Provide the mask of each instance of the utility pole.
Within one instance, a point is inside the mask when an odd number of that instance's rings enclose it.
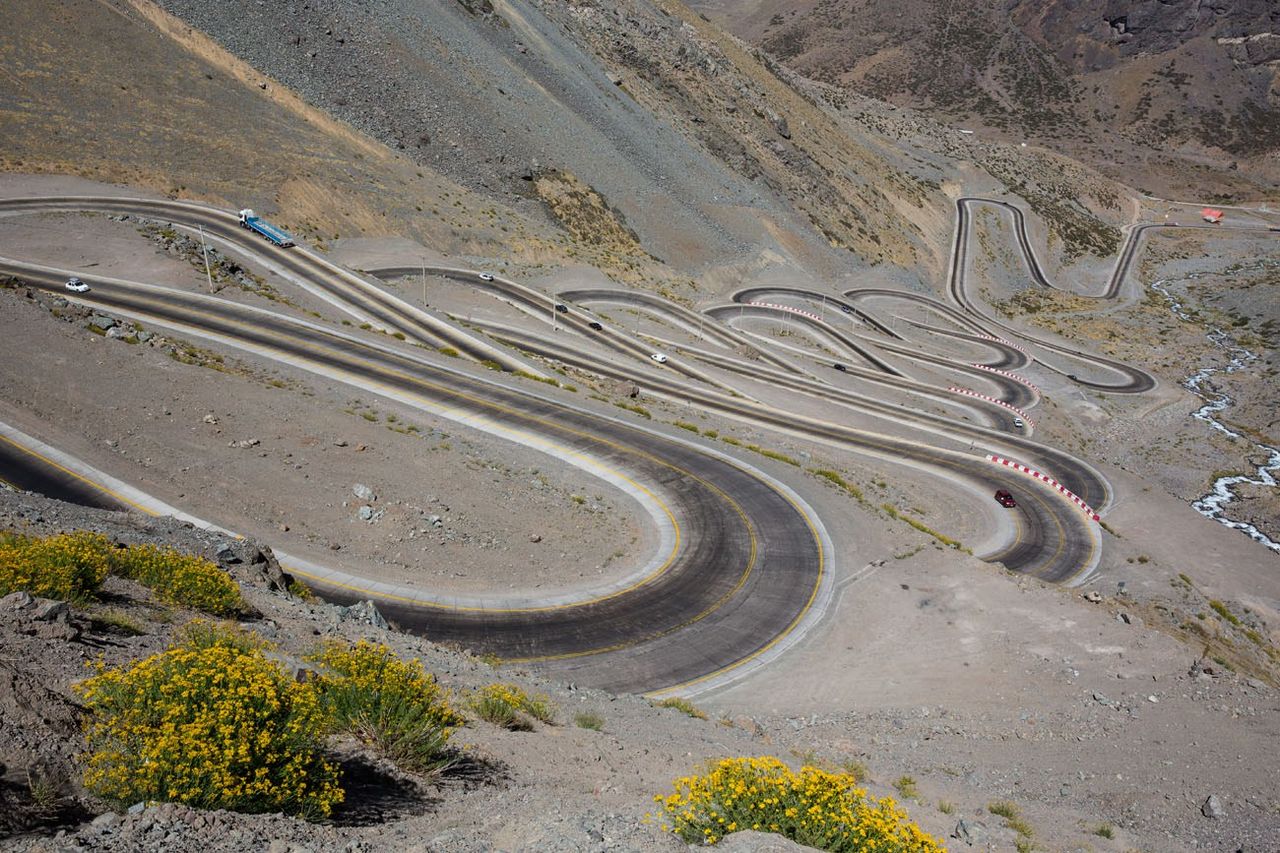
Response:
[[[699,313],[698,340],[703,340],[703,324],[705,315],[700,312]]]
[[[422,259],[421,264],[423,297],[424,309],[427,305],[427,286],[425,268],[425,259]]]
[[[207,247],[202,226],[198,224],[198,227],[201,238],[203,255],[209,289],[211,293],[215,292],[213,286],[207,251]]]
[[[825,294],[822,294],[822,300],[820,314],[820,321],[825,323]]]

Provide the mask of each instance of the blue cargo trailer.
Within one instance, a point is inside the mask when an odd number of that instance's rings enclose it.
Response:
[[[239,213],[239,222],[242,227],[256,232],[280,247],[290,247],[294,245],[294,241],[286,232],[254,214],[253,209],[241,209]]]

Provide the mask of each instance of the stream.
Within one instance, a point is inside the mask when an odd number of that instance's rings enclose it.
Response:
[[[1280,553],[1280,542],[1274,541],[1251,524],[1229,518],[1226,514],[1229,506],[1236,498],[1235,487],[1241,484],[1250,484],[1271,488],[1277,488],[1276,474],[1280,471],[1280,449],[1252,441],[1226,426],[1215,417],[1233,404],[1232,397],[1215,389],[1211,380],[1218,373],[1232,374],[1241,370],[1259,357],[1220,329],[1213,329],[1207,336],[1208,340],[1227,355],[1229,359],[1225,367],[1209,367],[1201,369],[1184,380],[1182,385],[1206,403],[1191,415],[1230,438],[1252,444],[1256,451],[1266,455],[1267,461],[1258,466],[1253,474],[1235,474],[1218,478],[1208,493],[1191,504],[1197,512],[1226,526],[1241,531],[1275,553]],[[1174,279],[1167,279],[1153,282],[1151,287],[1168,301],[1173,312],[1184,321],[1195,322],[1178,299],[1169,293],[1168,286]],[[1194,274],[1178,280],[1193,280],[1202,276]]]

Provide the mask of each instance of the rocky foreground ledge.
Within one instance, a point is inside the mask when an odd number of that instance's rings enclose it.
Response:
[[[309,677],[305,658],[324,640],[383,643],[405,660],[417,658],[455,698],[500,681],[548,699],[551,720],[504,727],[472,718],[452,736],[462,758],[446,771],[424,776],[408,773],[352,740],[330,744],[348,796],[327,821],[312,822],[285,815],[207,811],[173,803],[142,803],[114,811],[87,792],[82,783],[86,709],[73,686],[90,676],[96,663],[120,667],[165,650],[186,623],[202,615],[160,602],[146,586],[108,576],[95,601],[73,604],[14,592],[0,600],[0,760],[4,764],[0,790],[0,846],[16,850],[313,851],[432,850],[646,851],[687,849],[653,817],[655,795],[671,793],[673,780],[698,771],[707,761],[731,756],[790,755],[784,741],[752,718],[708,720],[695,706],[659,707],[640,696],[618,695],[545,681],[524,669],[502,666],[395,631],[370,603],[347,608],[314,600],[283,572],[268,548],[254,541],[233,539],[172,520],[84,508],[29,494],[0,491],[0,529],[36,537],[81,530],[99,533],[121,545],[157,544],[211,559],[238,581],[245,604],[236,626],[271,642],[274,656],[300,680]],[[802,849],[778,836],[746,832],[724,839],[721,849],[751,851]],[[934,833],[954,827],[954,819],[934,820]],[[993,822],[988,834],[1014,836]]]

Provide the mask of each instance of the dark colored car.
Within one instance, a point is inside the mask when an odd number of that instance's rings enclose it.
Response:
[[[853,314],[853,310],[847,305],[841,304],[839,307],[842,312],[848,314]]]
[[[847,368],[841,363],[835,363],[831,366],[837,371],[846,372]]]
[[[604,327],[600,323],[595,321],[591,321],[588,325],[592,329],[596,331],[602,331]]]
[[[568,309],[566,305],[562,304],[556,304],[554,309],[558,312],[563,313],[568,313]]]
[[[996,501],[1002,506],[1008,508],[1013,508],[1017,506],[1016,502],[1011,493],[1006,490],[1002,489],[996,491],[994,496]]]

